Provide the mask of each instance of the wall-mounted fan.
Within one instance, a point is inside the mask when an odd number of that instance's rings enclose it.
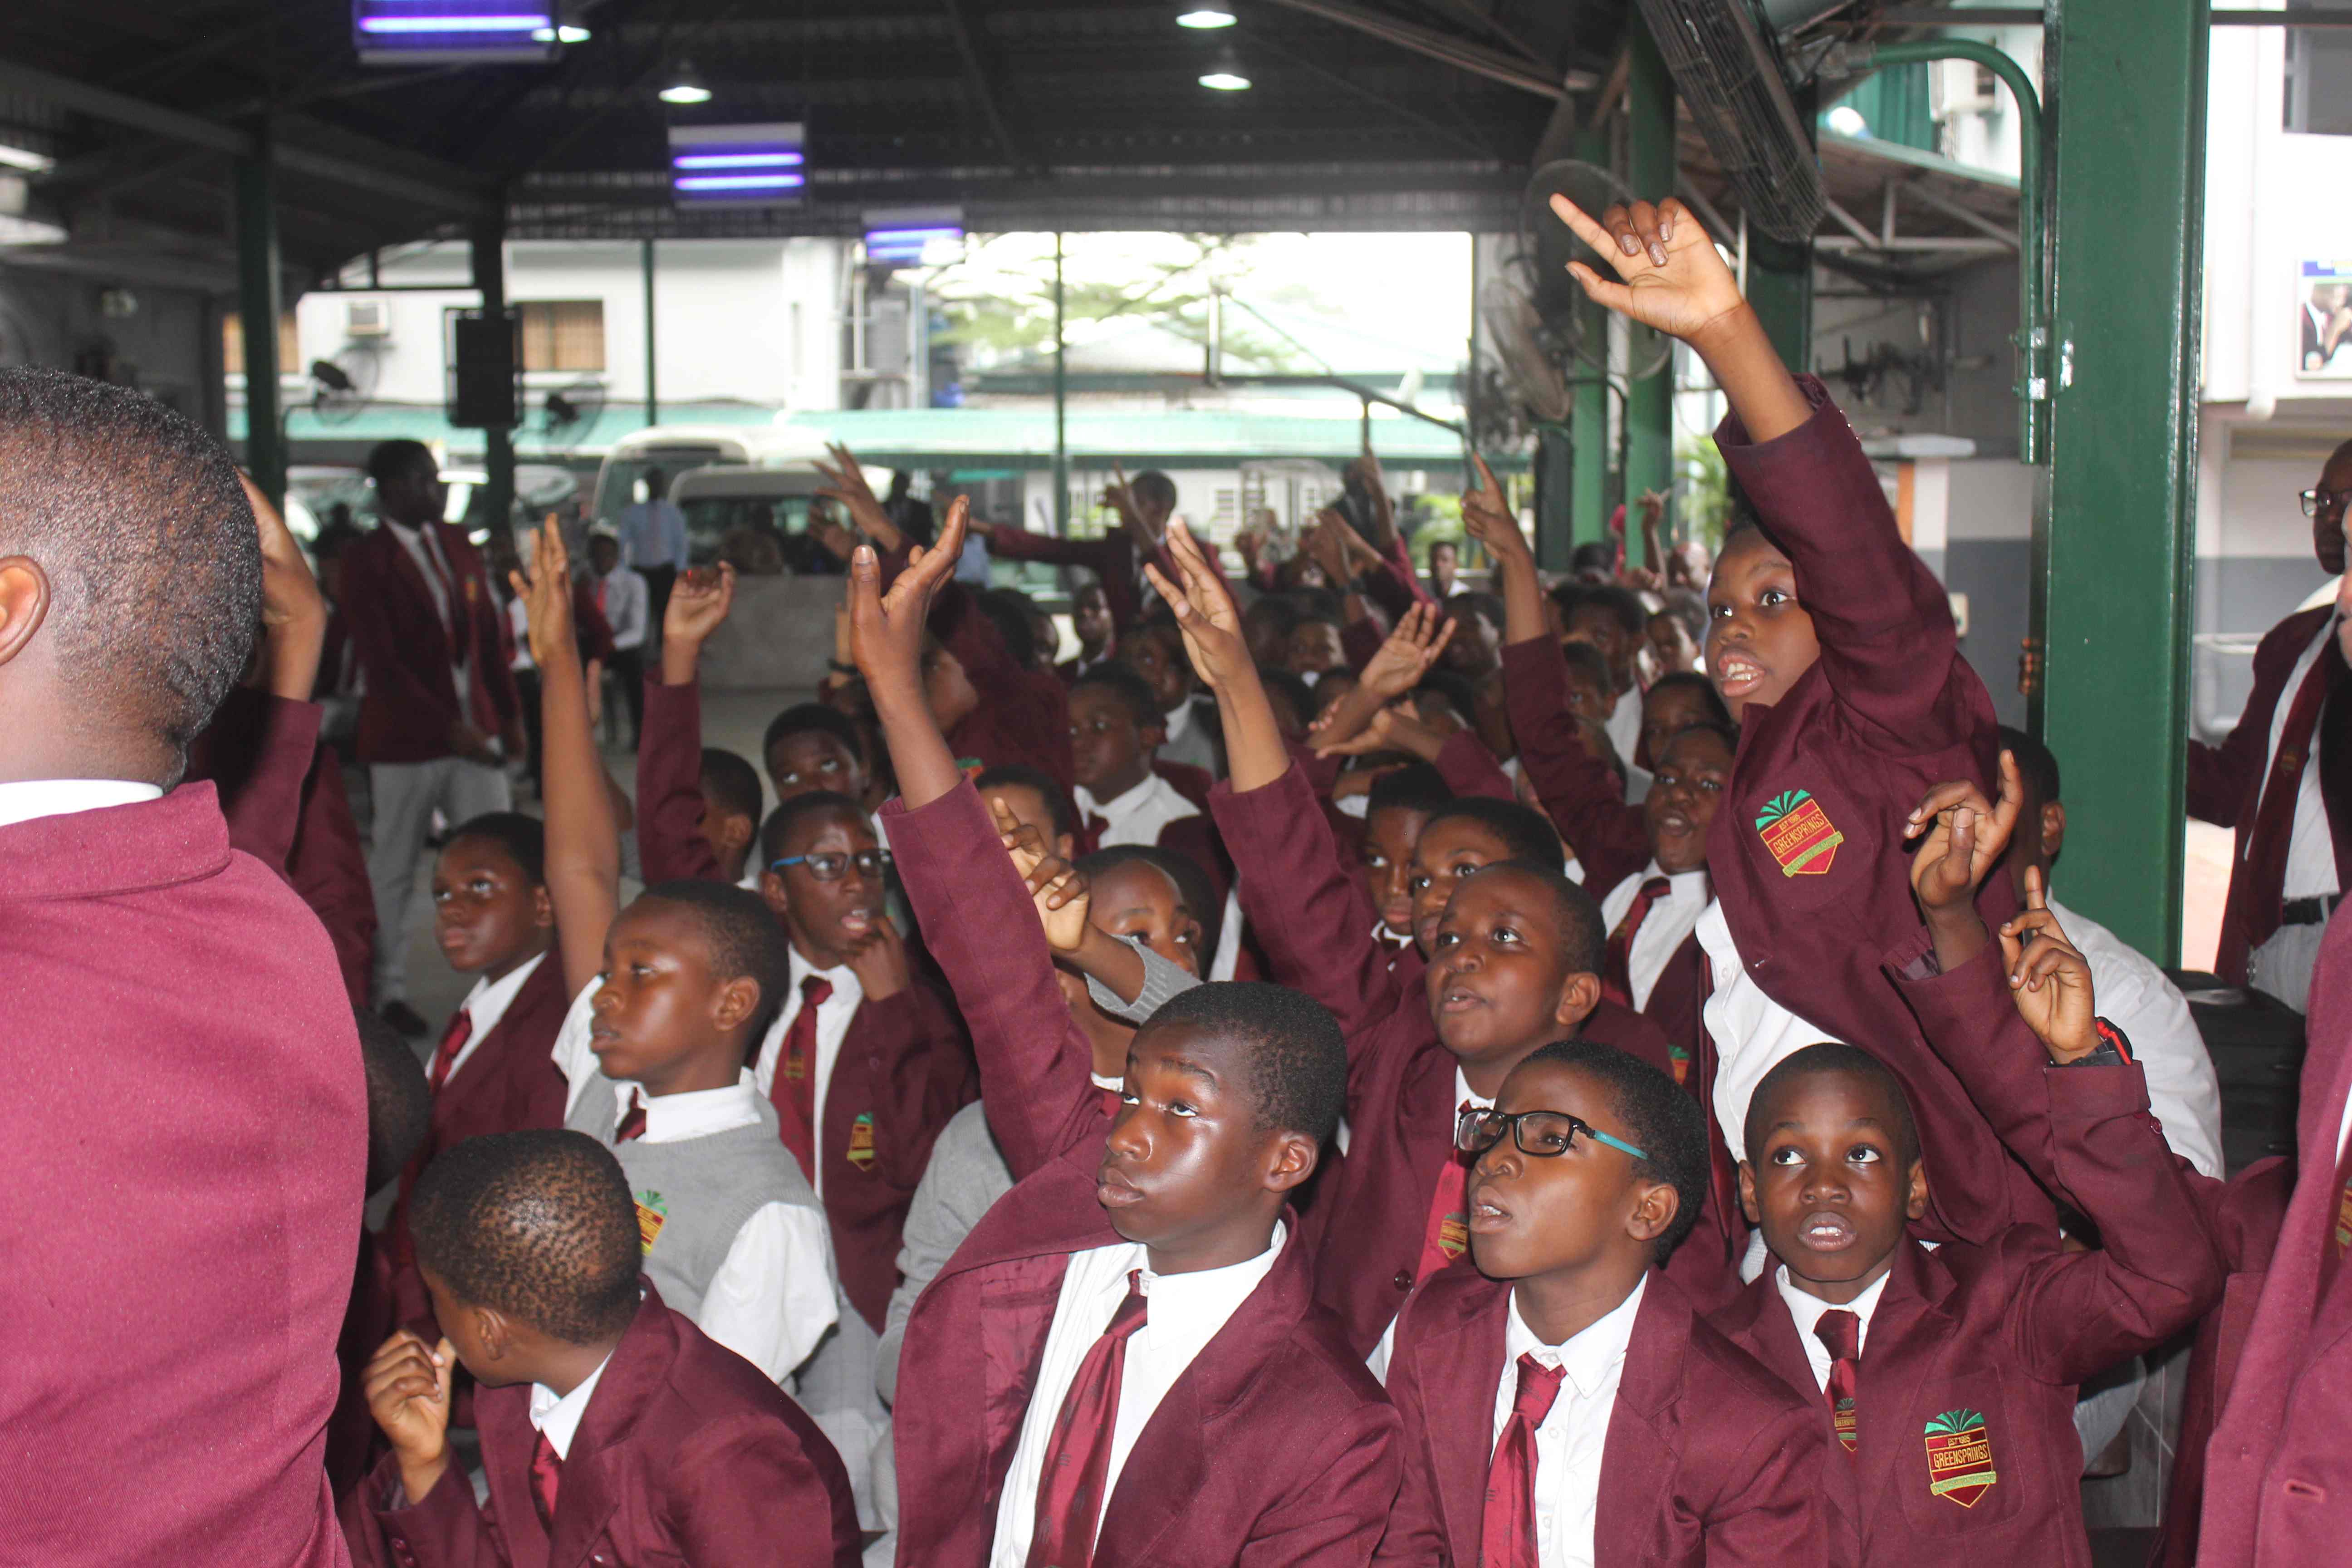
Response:
[[[606,402],[606,389],[601,381],[582,380],[546,394],[541,405],[541,449],[551,452],[571,451],[597,426]]]
[[[313,360],[308,371],[312,389],[309,406],[316,422],[325,426],[344,425],[357,418],[374,396],[380,372],[380,358],[374,346],[354,342],[346,345],[331,359]]]

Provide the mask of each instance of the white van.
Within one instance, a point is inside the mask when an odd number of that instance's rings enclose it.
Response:
[[[641,497],[641,482],[648,469],[660,469],[668,479],[667,497],[685,516],[689,560],[698,565],[715,559],[727,534],[744,526],[780,535],[786,563],[798,574],[838,573],[840,565],[806,537],[811,505],[825,481],[815,464],[826,456],[822,435],[798,426],[654,426],[617,441],[598,474],[594,515],[602,521],[616,521],[622,510]],[[890,470],[866,468],[867,478],[879,492],[892,479]]]

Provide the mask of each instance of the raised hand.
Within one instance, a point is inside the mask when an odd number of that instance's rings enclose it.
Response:
[[[693,679],[699,649],[730,614],[737,579],[734,566],[723,563],[714,567],[692,568],[678,574],[663,616],[662,658],[665,684],[685,684]]]
[[[1087,938],[1090,903],[1090,883],[1084,874],[1048,850],[1034,827],[1020,822],[1000,798],[988,801],[991,816],[1003,845],[1035,906],[1049,948],[1058,954],[1076,954]]]
[[[264,677],[268,689],[277,696],[297,701],[309,701],[314,689],[328,619],[328,606],[308,563],[279,512],[240,469],[240,479],[255,516],[263,564],[262,623],[265,640]]]
[[[855,525],[886,552],[895,552],[905,545],[905,536],[889,519],[853,453],[845,446],[832,442],[826,446],[832,463],[818,462],[814,465],[828,482],[816,494],[837,501],[845,509]],[[847,552],[835,552],[845,560]]]
[[[1908,817],[1914,831],[1925,829],[1925,837],[1913,856],[1911,874],[1916,897],[1931,923],[1939,918],[1971,918],[1975,894],[1986,876],[2006,852],[2023,806],[2022,784],[2014,756],[2004,750],[2000,760],[1998,802],[1987,803],[1981,791],[1970,781],[1952,781],[1934,786]]]
[[[1531,573],[1534,565],[1531,551],[1506,499],[1503,489],[1480,454],[1471,453],[1479,483],[1461,496],[1461,510],[1465,531],[1484,548],[1496,563],[1497,570],[1507,573],[1523,566]]]
[[[865,999],[877,1001],[898,994],[910,984],[910,973],[903,941],[887,914],[875,913],[867,931],[850,945],[845,954],[845,962],[858,978]]]
[[[520,571],[509,572],[509,585],[525,603],[530,651],[535,664],[543,669],[577,660],[570,562],[560,530],[551,515],[535,534],[529,578]]]
[[[1442,655],[1459,625],[1433,604],[1416,603],[1402,617],[1360,672],[1358,689],[1384,704],[1412,690]]]
[[[1198,677],[1214,690],[1245,676],[1255,679],[1255,668],[1241,630],[1241,617],[1222,581],[1208,564],[1188,527],[1180,520],[1170,524],[1168,546],[1183,584],[1180,589],[1148,562],[1144,568],[1150,583],[1173,611],[1190,659]]]
[[[1597,221],[1561,195],[1550,197],[1552,211],[1614,269],[1616,279],[1606,279],[1584,261],[1570,261],[1568,270],[1592,300],[1644,325],[1680,339],[1695,341],[1746,308],[1736,279],[1695,216],[1676,199],[1612,205]]]
[[[959,496],[950,506],[936,545],[912,548],[908,564],[886,594],[880,588],[878,562],[871,546],[860,546],[852,556],[849,595],[852,655],[870,688],[921,696],[922,656],[926,623],[934,599],[951,576],[961,551],[969,521],[968,499]]]
[[[2088,1055],[2099,1047],[2093,979],[2086,958],[2074,945],[2047,905],[2044,873],[2037,865],[2026,870],[2025,909],[2000,928],[1999,938],[2014,999],[2021,1016],[2062,1065]]]
[[[362,1373],[362,1388],[371,1415],[393,1448],[411,1504],[420,1501],[446,1470],[448,1460],[446,1435],[450,1414],[450,1385],[457,1357],[446,1337],[429,1349],[417,1335],[404,1330],[392,1334],[379,1348]]]
[[[1433,763],[1448,737],[1399,705],[1379,709],[1359,732],[1338,739],[1318,739],[1310,734],[1310,742],[1317,756],[1349,756],[1398,750]]]
[[[1112,507],[1118,514],[1121,526],[1139,548],[1149,553],[1156,552],[1164,541],[1144,519],[1122,468],[1114,464],[1114,482],[1106,488],[1102,499],[1104,504]]]

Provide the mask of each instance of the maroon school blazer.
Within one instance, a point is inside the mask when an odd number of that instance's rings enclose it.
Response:
[[[2233,884],[2276,853],[2283,868],[2284,849],[2253,841],[2261,792],[2271,773],[2270,739],[2277,710],[2296,661],[2335,616],[2332,604],[2289,616],[2261,640],[2252,661],[2253,687],[2236,726],[2220,747],[2189,741],[2187,797],[2189,815],[2234,829],[2232,898],[2225,903],[2217,972],[2237,984],[2246,984],[2249,950],[2270,932],[2252,931],[2237,902],[2249,895]],[[2337,696],[2325,707],[2314,742],[2319,758],[2321,784],[2338,871],[2352,884],[2352,698]],[[2269,928],[2274,930],[2284,883],[2281,879],[2254,890]],[[2320,658],[2341,661],[2340,651],[2331,646]]]
[[[490,1498],[478,1508],[466,1474],[455,1466],[419,1504],[406,1505],[394,1458],[388,1454],[342,1511],[355,1563],[414,1568],[589,1568],[590,1564],[691,1563],[697,1568],[856,1568],[861,1541],[848,1476],[835,1450],[809,1416],[755,1366],[703,1335],[689,1319],[667,1308],[648,1280],[637,1315],[607,1362],[562,1464],[552,1535],[539,1521],[530,1488],[530,1463],[537,1436],[529,1418],[530,1384],[477,1389],[473,1401]]]
[[[1864,1347],[1857,1401],[1861,1448],[1850,1465],[1833,1452],[1824,1468],[1843,1516],[1859,1533],[1843,1542],[1842,1563],[1927,1562],[1959,1550],[1994,1561],[2083,1568],[2090,1562],[2076,1487],[2082,1458],[2073,1418],[2078,1382],[2167,1339],[2204,1313],[2220,1296],[2223,1270],[2203,1213],[2210,1184],[2172,1155],[2147,1109],[2144,1078],[2137,1065],[2056,1067],[2017,1015],[1992,945],[1964,968],[1938,976],[1913,961],[1926,947],[1924,936],[1901,944],[1887,963],[1934,1045],[1971,1068],[1969,1082],[1989,1115],[2060,1196],[2095,1225],[2102,1249],[2067,1253],[2042,1226],[2014,1226],[1991,1243],[1900,1247]],[[1795,1327],[1768,1269],[1715,1323],[1801,1392],[1816,1391]],[[1957,1455],[1998,1478],[1983,1486],[1931,1489],[1938,1474],[1952,1478]],[[1926,1150],[1929,1191],[1944,1177],[1933,1143]]]
[[[2352,1419],[2352,1271],[2340,1271],[2324,1298],[2318,1287],[2318,1262],[2338,1220],[2337,1137],[2352,1080],[2352,920],[2330,921],[2315,971],[2298,1124],[2300,1173],[2207,1453],[2198,1563],[2221,1568],[2278,1568],[2334,1560],[2352,1535],[2352,1450],[2344,1435]]]
[[[895,800],[884,810],[909,897],[971,1024],[996,1138],[1018,1184],[989,1211],[918,1301],[907,1328],[893,1426],[901,1499],[898,1562],[907,1568],[984,1568],[999,1504],[1071,1254],[1121,1241],[1094,1196],[1109,1118],[1088,1078],[1087,1047],[1068,1016],[1032,903],[1000,847],[976,792],[969,784],[911,813]],[[1274,1268],[1175,1384],[1143,1428],[1108,1501],[1094,1558],[1098,1563],[1284,1564],[1354,1568],[1368,1562],[1384,1527],[1401,1477],[1396,1415],[1332,1317],[1312,1300],[1311,1262],[1292,1213],[1289,1239]]]
[[[1068,793],[1076,784],[1070,745],[1067,689],[1049,672],[1024,669],[1013,660],[993,624],[979,610],[975,597],[961,584],[950,584],[940,591],[928,623],[933,635],[954,654],[982,701],[946,737],[956,756],[977,758],[984,768],[1017,763],[1044,769]]]
[[[436,536],[456,582],[461,612],[470,623],[472,701],[461,710],[451,680],[452,641],[421,570],[387,525],[355,538],[343,554],[345,584],[341,604],[365,679],[356,738],[357,756],[362,763],[423,763],[450,756],[449,726],[462,716],[491,734],[518,720],[520,710],[511,673],[500,653],[503,614],[479,554],[460,528],[436,522]]]
[[[1967,777],[1985,785],[1996,765],[1997,725],[1986,688],[1960,654],[1945,590],[1903,541],[1875,475],[1843,416],[1814,377],[1799,378],[1815,411],[1807,424],[1769,443],[1754,444],[1730,417],[1716,432],[1728,467],[1792,563],[1799,599],[1810,611],[1821,655],[1778,705],[1748,705],[1730,782],[1711,828],[1707,857],[1714,888],[1749,975],[1785,1008],[1880,1056],[1903,1081],[1941,1179],[1931,1187],[1931,1219],[1940,1235],[1990,1242],[2016,1221],[2054,1226],[2050,1201],[2004,1151],[1955,1073],[1931,1049],[1878,962],[1896,934],[1921,930],[1903,848],[1909,813],[1935,783]],[[2017,907],[2007,878],[1987,878],[1977,903],[1989,926],[1999,926]]]
[[[1584,869],[1584,884],[1598,900],[1625,878],[1642,872],[1652,857],[1643,807],[1626,803],[1623,781],[1583,744],[1579,724],[1569,706],[1569,674],[1559,644],[1547,634],[1506,645],[1502,652],[1506,700],[1523,769],[1543,806]]]
[[[879,1333],[899,1277],[897,1263],[905,1217],[940,1131],[978,1092],[964,1029],[933,963],[916,941],[908,941],[910,984],[894,997],[864,1000],[854,1014],[829,1080],[819,1134],[826,1212],[838,1276],[852,1304]],[[666,685],[648,678],[638,763],[639,847],[648,883],[675,879],[722,880],[714,855],[696,826],[702,810],[698,687]]]
[[[1334,1011],[1348,1040],[1349,1154],[1334,1190],[1319,1194],[1309,1223],[1320,1252],[1318,1298],[1337,1311],[1360,1355],[1370,1355],[1412,1288],[1440,1169],[1453,1154],[1456,1058],[1444,1047],[1427,1006],[1422,958],[1411,944],[1393,956],[1370,935],[1377,916],[1358,879],[1343,868],[1303,773],[1296,764],[1273,784],[1245,793],[1219,784],[1214,810],[1238,864],[1251,868],[1241,883],[1243,907],[1280,982],[1297,987]],[[1671,1072],[1667,1041],[1639,1015],[1605,1002],[1585,1023],[1581,1037],[1623,1049]],[[1727,1295],[1721,1260],[1705,1242],[1720,1232],[1703,1212],[1701,1229],[1669,1264],[1703,1304]]]
[[[1615,1568],[1790,1568],[1822,1563],[1830,1522],[1820,1492],[1828,1446],[1827,1426],[1797,1394],[1706,1323],[1673,1281],[1654,1269],[1636,1313],[1604,1444],[1594,1534],[1595,1562]],[[1509,1284],[1486,1279],[1464,1258],[1429,1279],[1399,1319],[1387,1386],[1403,1422],[1407,1459],[1398,1507],[1376,1561],[1415,1568],[1478,1568],[1498,1387],[1505,1372]]]
[[[186,784],[163,799],[0,826],[0,1016],[6,1016],[16,1110],[0,1166],[16,1217],[0,1295],[11,1350],[0,1389],[0,1472],[17,1479],[0,1506],[0,1559],[57,1567],[209,1563],[332,1565],[345,1561],[322,1465],[326,1424],[337,1399],[336,1342],[350,1290],[363,1196],[367,1117],[361,1052],[331,946],[317,920],[275,873],[232,847],[213,784]]]

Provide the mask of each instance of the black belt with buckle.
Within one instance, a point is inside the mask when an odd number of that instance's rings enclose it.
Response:
[[[2342,891],[2332,895],[2309,897],[2285,900],[2282,907],[2280,921],[2282,926],[2324,924],[2346,896]]]

